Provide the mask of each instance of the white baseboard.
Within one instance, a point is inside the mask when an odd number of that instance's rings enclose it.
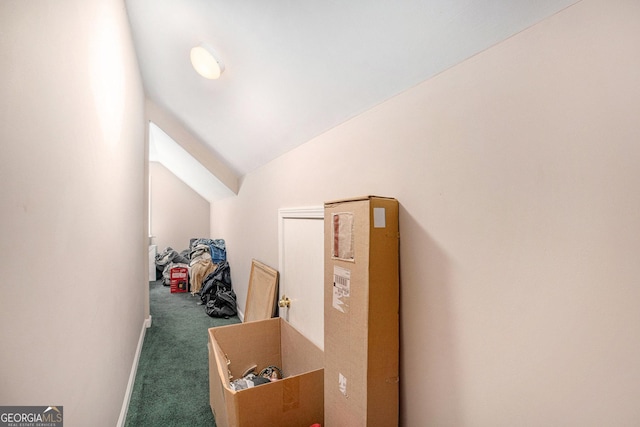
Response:
[[[120,414],[117,425],[117,427],[124,427],[134,383],[144,340],[146,329],[151,326],[152,319],[151,314],[148,318],[144,319],[139,339],[130,374]]]
[[[244,322],[244,313],[240,310],[238,308],[237,313],[237,314],[241,322]]]

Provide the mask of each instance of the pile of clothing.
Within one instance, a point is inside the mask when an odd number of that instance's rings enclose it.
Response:
[[[168,246],[163,252],[156,255],[155,261],[157,272],[157,278],[162,277],[164,286],[169,286],[171,269],[177,267],[187,267],[189,276],[189,288],[192,295],[200,296],[200,304],[204,305],[206,313],[213,317],[229,317],[237,314],[236,295],[232,288],[230,269],[226,256],[226,245],[224,239],[192,238],[189,244],[189,248],[179,252]]]
[[[203,282],[203,285],[198,294],[200,296],[201,302],[205,307],[205,312],[212,317],[220,317],[229,318],[237,313],[237,308],[236,295],[232,288],[229,263],[225,260],[217,265],[214,271],[206,276]]]
[[[156,279],[162,279],[164,286],[170,286],[170,270],[174,267],[188,267],[189,261],[189,253],[187,249],[179,253],[171,247],[167,247],[165,250],[155,255],[156,275]]]

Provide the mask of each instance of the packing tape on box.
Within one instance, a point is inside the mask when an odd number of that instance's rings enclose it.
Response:
[[[300,404],[300,379],[297,377],[290,377],[282,381],[283,387],[283,392],[282,396],[283,400],[283,412],[299,408]]]

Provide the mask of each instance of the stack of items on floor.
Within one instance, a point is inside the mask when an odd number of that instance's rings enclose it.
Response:
[[[213,317],[229,317],[237,314],[236,297],[232,288],[229,263],[226,259],[226,245],[223,239],[194,238],[190,240],[189,248],[179,252],[168,246],[163,252],[156,255],[156,262],[157,277],[161,276],[164,286],[172,286],[174,281],[172,277],[177,276],[185,268],[188,272],[188,288],[192,295],[200,296],[200,303],[205,306],[206,313]],[[176,291],[186,293],[187,289]]]
[[[271,365],[263,369],[258,373],[256,373],[257,365],[254,365],[243,374],[242,378],[236,379],[231,381],[230,386],[234,391],[250,388],[259,385],[277,381],[283,378],[283,374],[281,369],[275,365]]]
[[[156,254],[155,260],[156,268],[156,279],[162,279],[164,286],[170,286],[170,270],[174,267],[188,267],[189,261],[189,251],[187,248],[180,253],[168,246],[163,252]]]

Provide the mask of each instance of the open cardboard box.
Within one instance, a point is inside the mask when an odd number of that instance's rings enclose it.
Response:
[[[315,423],[324,423],[324,352],[283,319],[270,317],[274,314],[278,275],[277,271],[253,259],[245,315],[245,323],[212,328],[208,330],[210,404],[218,427],[290,426],[294,427],[309,426]],[[255,365],[257,372],[268,366],[275,365],[282,369],[284,379],[235,392],[230,385],[231,380],[241,378],[245,371]]]
[[[323,352],[289,324],[281,318],[272,319],[219,327],[209,329],[210,401],[217,427],[272,426],[309,426],[315,423],[323,423],[324,397],[324,359]],[[274,382],[242,390],[235,391],[231,389],[229,375],[234,379],[240,378],[245,371],[255,364],[258,371],[270,365],[276,365],[282,369],[284,378]]]

